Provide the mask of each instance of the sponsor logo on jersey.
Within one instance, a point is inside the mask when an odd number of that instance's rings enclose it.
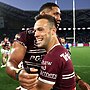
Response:
[[[70,55],[69,54],[65,52],[66,53],[63,53],[59,56],[62,57],[67,61],[70,60]]]
[[[45,72],[41,70],[40,72],[40,76],[41,75],[48,78],[55,79],[57,78],[57,74],[56,74]]]

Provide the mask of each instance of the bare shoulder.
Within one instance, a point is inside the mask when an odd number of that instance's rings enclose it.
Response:
[[[14,42],[12,45],[11,53],[10,58],[11,60],[13,57],[14,60],[21,61],[23,59],[26,52],[26,48],[24,46],[17,42]]]

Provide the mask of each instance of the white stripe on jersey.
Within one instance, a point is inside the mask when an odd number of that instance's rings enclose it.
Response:
[[[73,72],[73,73],[65,75],[62,75],[62,79],[69,79],[75,77],[75,72]]]
[[[55,84],[55,82],[46,80],[39,77],[39,80],[45,83],[50,84]]]

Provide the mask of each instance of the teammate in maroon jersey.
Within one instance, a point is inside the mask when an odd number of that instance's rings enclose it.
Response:
[[[10,53],[10,48],[11,44],[8,37],[5,37],[3,41],[1,43],[2,49],[1,47],[2,60],[2,64],[1,68],[6,66],[6,64],[8,57]]]
[[[53,86],[53,89],[51,90],[74,90],[76,89],[75,78],[75,74],[72,62],[69,54],[67,50],[62,46],[60,44],[56,34],[57,28],[57,23],[55,19],[55,18],[50,15],[40,15],[36,18],[36,22],[34,26],[35,31],[35,35],[37,43],[37,46],[40,48],[46,48],[44,49],[48,52],[47,53],[41,63],[42,64],[41,67],[39,79],[37,86],[37,90],[50,90]]]
[[[12,46],[12,51],[11,55],[7,64],[6,71],[12,78],[16,79],[18,77],[19,80],[21,85],[22,86],[26,88],[33,88],[31,87],[36,85],[35,79],[36,81],[38,80],[34,77],[38,77],[36,76],[38,75],[34,74],[30,76],[31,75],[25,72],[27,71],[23,70],[20,70],[18,67],[18,65],[23,59],[24,65],[24,67],[32,67],[33,65],[37,67],[40,65],[37,65],[40,64],[41,58],[43,58],[43,55],[41,54],[45,53],[45,51],[40,49],[39,51],[39,49],[35,51],[36,46],[34,44],[35,39],[33,31],[33,29],[31,29],[26,31],[25,31],[19,34],[19,38],[16,40],[15,41]],[[51,15],[55,17],[57,21],[57,24],[60,23],[61,18],[60,15],[61,13],[59,8],[56,4],[52,3],[47,3],[43,5],[40,9],[40,14],[47,14]],[[40,62],[38,64],[37,62],[37,64],[32,62],[34,60],[35,62],[38,61]],[[41,52],[41,53],[39,52],[40,50]],[[22,71],[22,74],[21,72],[19,71]],[[20,75],[19,73],[20,72]]]

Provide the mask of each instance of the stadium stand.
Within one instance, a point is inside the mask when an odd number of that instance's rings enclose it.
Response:
[[[2,40],[4,36],[8,35],[9,39],[10,37],[12,40],[15,35],[16,34],[21,31],[21,27],[22,29],[23,25],[26,25],[26,27],[32,27],[35,21],[34,18],[38,13],[38,11],[25,11],[9,5],[4,3],[0,2],[0,22],[1,20],[0,25],[0,40]],[[84,9],[86,10],[80,9],[82,10],[76,10],[76,42],[81,43],[89,43],[90,41],[90,9]],[[63,10],[62,13],[62,19],[59,29],[58,33],[59,37],[64,37],[66,38],[73,37],[73,17],[72,19],[73,14],[72,10]],[[71,43],[73,43],[73,40],[71,39],[68,41]],[[88,28],[89,26],[89,30]]]

